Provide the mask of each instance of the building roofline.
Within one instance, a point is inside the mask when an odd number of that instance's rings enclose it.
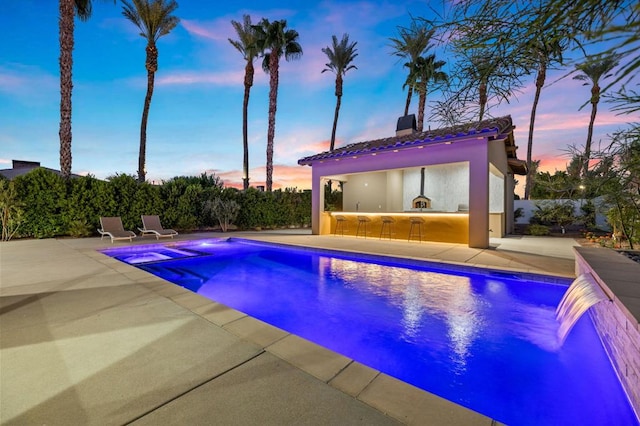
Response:
[[[459,125],[398,136],[353,143],[331,151],[326,151],[297,160],[299,165],[310,165],[327,160],[383,152],[447,143],[452,143],[458,140],[480,137],[490,140],[503,140],[505,144],[505,152],[515,174],[526,174],[526,164],[517,159],[516,152],[517,148],[513,134],[515,127],[512,122],[511,116],[506,116],[488,119],[480,122],[476,121]]]

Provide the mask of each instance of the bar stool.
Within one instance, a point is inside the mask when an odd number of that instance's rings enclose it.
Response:
[[[386,226],[387,233],[386,233],[389,239],[391,239],[392,231],[392,226],[395,222],[394,218],[390,216],[383,216],[381,217],[382,225],[380,235],[380,240],[385,232],[385,228]]]
[[[416,229],[418,234],[419,241],[421,241],[422,237],[421,233],[422,225],[425,222],[423,218],[419,217],[410,217],[410,228],[409,232],[408,241],[411,241],[412,237],[414,233],[414,229]]]
[[[357,217],[358,221],[358,225],[356,233],[356,237],[358,237],[360,232],[361,226],[362,224],[363,226],[364,232],[364,236],[366,239],[367,233],[367,225],[371,220],[369,217],[365,216],[359,216]]]
[[[335,235],[340,231],[342,236],[344,236],[345,224],[347,220],[345,216],[340,215],[336,215],[335,217],[336,221],[336,226],[334,231],[334,235]]]

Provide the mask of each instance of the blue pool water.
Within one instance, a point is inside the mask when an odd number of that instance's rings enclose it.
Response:
[[[588,314],[580,319],[563,345],[558,344],[555,310],[570,281],[558,279],[523,280],[521,275],[460,267],[457,271],[424,262],[305,249],[230,239],[109,249],[105,253],[273,325],[314,342],[394,377],[510,425],[639,425]]]

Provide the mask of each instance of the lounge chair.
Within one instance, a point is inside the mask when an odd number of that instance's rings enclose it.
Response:
[[[158,215],[141,215],[143,226],[142,228],[138,228],[142,236],[149,234],[155,235],[157,239],[164,237],[169,237],[173,238],[174,235],[178,235],[178,232],[172,229],[164,229],[161,224],[160,219]]]
[[[98,229],[98,231],[101,235],[101,240],[106,236],[110,236],[112,244],[116,240],[127,240],[132,241],[132,238],[136,237],[135,233],[131,231],[124,230],[124,228],[120,217],[100,217],[101,229]]]

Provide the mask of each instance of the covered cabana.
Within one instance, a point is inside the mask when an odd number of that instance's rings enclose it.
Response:
[[[514,174],[526,175],[526,162],[517,159],[512,119],[508,116],[416,133],[414,116],[406,116],[399,119],[395,137],[354,143],[341,148],[302,158],[297,163],[312,166],[312,233],[317,234],[336,234],[353,236],[464,243],[476,248],[487,248],[490,236],[501,237],[513,230]],[[325,206],[325,185],[329,181],[342,188],[342,208],[339,212]]]

